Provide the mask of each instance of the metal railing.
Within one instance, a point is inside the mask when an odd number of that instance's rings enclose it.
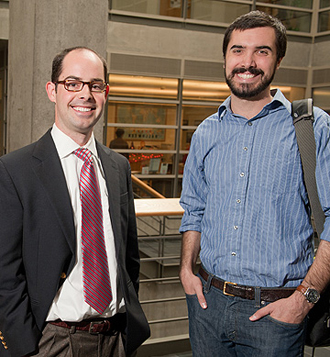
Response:
[[[181,219],[180,215],[142,215],[137,214],[137,224],[141,266],[140,269],[140,302],[148,320],[151,330],[151,337],[142,348],[142,356],[156,355],[153,353],[149,353],[144,349],[157,351],[159,342],[167,344],[167,349],[168,353],[173,353],[178,352],[177,347],[177,343],[189,350],[188,327],[188,317],[184,292],[179,279],[180,249],[181,251],[181,236],[178,230]],[[162,203],[166,198],[133,175],[132,176],[133,184],[150,197],[150,201],[161,198]],[[135,201],[140,200],[137,197]]]
[[[148,195],[150,195],[147,197],[161,198],[165,199],[166,197],[162,195],[157,191],[132,174],[131,176],[133,187],[136,186],[142,191]],[[141,196],[138,196],[135,192],[134,195],[137,198],[141,198]]]

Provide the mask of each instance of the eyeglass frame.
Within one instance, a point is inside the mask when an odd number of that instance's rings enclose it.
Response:
[[[72,78],[70,79],[66,79],[59,81],[58,81],[54,83],[57,87],[57,84],[63,84],[63,85],[65,89],[66,90],[70,92],[79,92],[83,90],[84,86],[84,85],[88,85],[89,89],[92,93],[102,93],[106,91],[107,87],[108,84],[106,82],[102,81],[105,87],[104,88],[102,91],[98,91],[92,90],[92,84],[99,81],[84,81],[77,79]],[[82,88],[79,90],[71,90],[66,87],[66,83],[69,81],[74,81],[82,83]]]

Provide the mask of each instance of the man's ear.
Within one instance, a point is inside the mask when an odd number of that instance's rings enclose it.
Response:
[[[277,61],[276,70],[279,69],[281,62],[283,58],[281,58]]]
[[[46,90],[48,97],[50,101],[56,103],[56,84],[55,84],[52,82],[47,82],[46,85]]]
[[[105,94],[105,98],[107,98],[109,93],[110,88],[109,84],[107,84]]]

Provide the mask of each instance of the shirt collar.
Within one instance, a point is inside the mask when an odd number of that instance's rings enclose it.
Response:
[[[267,105],[268,106],[271,108],[278,105],[277,104],[276,102],[280,102],[288,111],[291,116],[291,103],[284,95],[279,89],[270,90],[273,97],[272,102]]]
[[[283,94],[279,89],[274,89],[270,91],[272,96],[272,101],[265,106],[268,110],[278,107],[280,103],[281,104],[287,109],[291,116],[291,105],[290,101],[287,100]],[[232,114],[231,107],[231,96],[230,96],[226,98],[226,99],[220,106],[218,110],[218,117],[220,121],[221,121],[226,111],[228,111]]]
[[[60,158],[61,159],[65,158],[78,148],[80,148],[80,146],[68,136],[64,133],[57,127],[55,123],[54,123],[52,128],[51,133],[53,139],[58,153]],[[94,136],[93,132],[89,140],[83,147],[88,149],[92,152],[93,156],[98,157],[97,152]]]

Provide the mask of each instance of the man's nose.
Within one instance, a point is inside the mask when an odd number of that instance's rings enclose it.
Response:
[[[83,83],[83,86],[80,92],[79,91],[79,95],[82,99],[82,97],[87,98],[85,97],[92,98],[93,96],[90,88],[90,84],[88,83]]]
[[[255,68],[256,66],[256,62],[255,57],[253,53],[246,53],[242,58],[242,66],[245,68]]]

